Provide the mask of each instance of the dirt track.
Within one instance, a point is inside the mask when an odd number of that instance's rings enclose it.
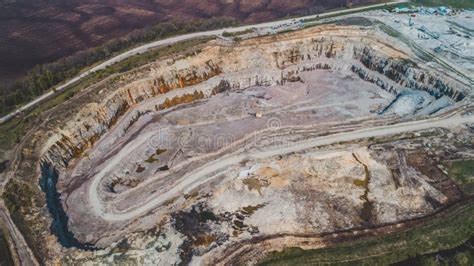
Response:
[[[288,1],[232,1],[198,0],[176,1],[92,1],[37,1],[25,3],[25,1],[3,1],[0,5],[0,37],[0,56],[3,60],[0,64],[0,80],[8,79],[21,75],[37,64],[44,64],[85,49],[97,46],[111,39],[123,36],[135,30],[158,23],[177,19],[182,21],[219,16],[233,17],[240,21],[247,23],[253,23],[272,20],[284,17],[289,14],[296,15],[304,15],[308,12],[321,12],[327,9],[345,6],[348,1],[344,0],[333,1],[325,0],[312,1],[306,0]],[[361,3],[379,2],[381,1],[357,1]]]
[[[211,31],[194,33],[183,35],[149,43],[125,52],[110,59],[90,69],[71,79],[65,83],[46,93],[11,113],[0,118],[0,124],[5,123],[20,113],[33,107],[49,99],[56,94],[61,92],[70,86],[93,73],[106,68],[116,63],[138,54],[144,53],[152,49],[160,46],[173,44],[178,42],[196,38],[220,35],[226,32],[239,32],[251,28],[264,28],[276,26],[287,23],[291,23],[294,19],[287,19],[278,21],[238,27],[233,28],[229,28]],[[374,5],[346,10],[330,12],[318,15],[305,16],[298,19],[313,19],[317,17],[322,18],[331,16],[342,15],[349,12],[361,11],[379,6],[384,6],[385,4],[377,4],[379,5]],[[386,4],[397,4],[406,1],[400,0],[402,1],[395,1]]]
[[[292,235],[277,234],[249,240],[234,244],[222,253],[215,257],[211,258],[213,254],[209,254],[209,259],[206,263],[214,265],[233,265],[258,259],[262,259],[264,256],[275,249],[279,242],[282,248],[289,247],[301,247],[307,250],[332,247],[342,243],[361,240],[362,239],[366,240],[383,236],[406,230],[423,227],[435,219],[442,219],[448,217],[452,217],[472,205],[474,201],[474,197],[468,197],[456,203],[446,206],[430,215],[398,223],[381,225],[369,228],[358,228],[337,232],[322,234]],[[352,261],[338,261],[338,263],[347,262]],[[381,256],[383,254],[376,254]]]
[[[16,252],[13,256],[19,258],[21,265],[28,265],[26,266],[35,265],[39,265],[31,251],[25,241],[23,237],[11,219],[11,217],[3,206],[3,203],[0,203],[0,219],[3,221],[7,228],[9,233],[9,236],[13,242],[14,247]]]
[[[185,191],[189,191],[200,184],[209,180],[209,175],[231,165],[237,164],[245,158],[258,159],[304,150],[313,147],[328,145],[339,142],[346,142],[364,138],[377,137],[399,134],[406,132],[418,131],[433,128],[453,128],[466,123],[474,123],[474,116],[472,115],[463,117],[459,115],[447,117],[441,119],[437,118],[403,123],[387,126],[382,126],[362,129],[320,137],[295,143],[290,147],[265,150],[259,152],[250,154],[239,154],[222,157],[217,161],[209,162],[193,172],[187,174],[181,178],[182,181],[178,183],[172,188],[164,193],[159,193],[153,194],[148,197],[150,200],[145,203],[141,202],[125,211],[118,213],[108,210],[103,205],[98,194],[100,184],[106,173],[125,157],[129,155],[128,150],[133,147],[126,147],[103,169],[94,177],[89,189],[89,200],[93,207],[95,213],[105,220],[112,222],[117,222],[129,220],[137,217],[155,208],[164,202]],[[132,145],[140,145],[140,141],[132,143]],[[145,135],[141,140],[142,141],[149,139]],[[134,189],[139,191],[140,186]],[[140,185],[146,185],[146,183]]]

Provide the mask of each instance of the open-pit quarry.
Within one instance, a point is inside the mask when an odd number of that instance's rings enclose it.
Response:
[[[219,39],[207,41],[173,54],[160,57],[150,63],[94,84],[57,108],[46,125],[34,135],[35,146],[30,152],[37,155],[38,183],[46,200],[36,213],[24,220],[40,217],[50,233],[38,237],[46,240],[48,260],[65,263],[181,264],[225,265],[260,262],[273,252],[295,247],[307,250],[323,248],[356,238],[381,236],[419,224],[461,202],[471,203],[472,185],[461,183],[448,173],[451,162],[470,160],[474,155],[472,90],[471,61],[460,64],[445,62],[442,56],[427,61],[420,51],[387,31],[388,27],[372,13],[365,16],[359,14],[295,31],[228,42]]]

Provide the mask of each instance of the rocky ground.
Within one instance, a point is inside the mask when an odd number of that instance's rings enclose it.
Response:
[[[248,262],[255,263],[269,252],[289,247],[316,248],[331,244],[321,240],[323,235],[356,234],[358,230],[377,230],[380,234],[395,230],[398,226],[433,214],[467,196],[459,184],[448,175],[449,162],[465,159],[473,154],[471,87],[469,77],[454,73],[439,61],[427,62],[420,58],[419,51],[382,30],[379,21],[356,18],[291,32],[233,42],[212,41],[95,84],[62,105],[50,121],[34,134],[32,147],[27,150],[37,163],[29,166],[37,171],[46,202],[37,201],[25,220],[36,225],[34,231],[50,233],[35,237],[49,243],[42,251],[47,262],[80,263],[179,264],[230,264]]]

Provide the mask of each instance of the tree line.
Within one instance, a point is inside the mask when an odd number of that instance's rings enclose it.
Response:
[[[109,41],[100,46],[83,51],[78,52],[73,55],[61,59],[55,62],[36,66],[25,76],[17,80],[11,85],[0,86],[0,115],[4,115],[12,111],[18,107],[41,95],[58,84],[79,74],[82,69],[109,58],[116,54],[135,46],[176,35],[216,29],[233,26],[237,26],[239,22],[233,18],[225,17],[219,17],[208,19],[198,19],[186,22],[180,21],[163,22],[156,25],[132,32],[125,37]]]

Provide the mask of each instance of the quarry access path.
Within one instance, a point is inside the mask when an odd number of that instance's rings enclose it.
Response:
[[[100,199],[99,192],[101,181],[107,174],[107,169],[114,167],[114,163],[109,164],[108,166],[100,171],[94,176],[88,191],[89,202],[92,206],[93,212],[104,220],[111,222],[118,222],[125,221],[136,218],[154,209],[175,196],[191,190],[213,178],[215,173],[232,165],[237,164],[244,159],[255,160],[296,152],[315,147],[330,145],[336,143],[353,141],[366,138],[386,136],[435,128],[454,128],[466,124],[474,123],[474,114],[464,115],[456,114],[446,116],[382,126],[377,126],[323,136],[292,143],[292,145],[287,147],[277,147],[273,149],[268,149],[250,154],[246,153],[223,156],[202,166],[180,178],[181,181],[165,192],[160,192],[154,193],[149,196],[150,200],[145,203],[141,202],[125,211],[118,213],[108,210],[102,203]],[[112,162],[119,162],[123,157],[128,156],[128,152],[122,152],[115,157]]]
[[[161,46],[170,45],[183,41],[197,38],[221,35],[225,32],[234,33],[244,31],[250,28],[255,28],[260,29],[264,28],[277,27],[286,24],[291,23],[295,20],[302,20],[321,19],[335,16],[344,15],[356,12],[361,12],[375,8],[393,5],[408,2],[407,0],[398,0],[385,3],[366,6],[324,13],[320,14],[263,23],[216,30],[210,31],[192,33],[169,38],[149,43],[135,48],[120,54],[95,66],[62,84],[14,111],[0,118],[0,124],[7,122],[19,114],[32,108],[58,94],[62,92],[72,85],[78,82],[92,74],[138,54],[144,53],[150,50]]]
[[[14,247],[14,254],[12,254],[14,260],[20,260],[15,262],[20,264],[18,265],[22,265],[33,266],[40,265],[31,251],[22,235],[12,220],[3,202],[0,202],[0,220],[7,230],[9,235],[8,235],[11,240]]]

